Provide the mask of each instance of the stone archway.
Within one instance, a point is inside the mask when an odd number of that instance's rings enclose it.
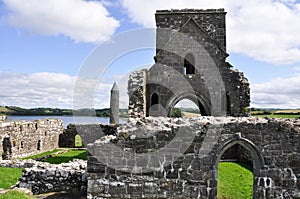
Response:
[[[213,180],[216,182],[218,181],[218,164],[221,158],[226,151],[233,146],[237,144],[243,147],[250,152],[251,155],[253,160],[253,173],[254,177],[253,181],[254,183],[255,182],[255,178],[260,177],[261,173],[265,166],[264,158],[261,153],[259,149],[254,143],[249,140],[244,138],[238,137],[239,138],[234,138],[227,140],[220,144],[216,151],[215,155],[212,162],[213,163],[212,167],[213,173]],[[257,188],[257,186],[253,183],[253,193],[255,193]],[[217,182],[215,185],[216,187],[211,187],[211,188],[216,190],[214,193],[217,194]]]
[[[171,98],[167,104],[166,109],[168,117],[169,116],[171,112],[171,111],[177,103],[184,99],[187,99],[191,101],[195,104],[196,104],[202,116],[210,116],[211,114],[211,108],[210,101],[209,99],[205,99],[205,97],[198,93],[195,93],[195,91],[184,91],[186,92],[178,93]]]
[[[7,160],[11,158],[12,154],[12,144],[10,140],[10,137],[8,136],[6,137],[4,137],[2,143],[3,151],[2,158],[3,160]]]

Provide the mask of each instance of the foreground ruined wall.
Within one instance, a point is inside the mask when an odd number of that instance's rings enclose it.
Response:
[[[217,194],[218,164],[223,154],[229,149],[237,144],[247,150],[252,155],[254,176],[253,189],[253,198],[295,198],[300,197],[300,148],[299,144],[300,136],[300,120],[278,119],[238,118],[222,118],[204,117],[188,119],[175,119],[158,117],[132,120],[127,124],[119,127],[116,136],[106,136],[87,146],[91,154],[88,160],[88,198],[192,198],[216,198]]]
[[[22,176],[14,187],[25,188],[29,189],[34,195],[52,192],[61,192],[76,193],[82,195],[86,195],[87,182],[86,161],[76,159],[71,162],[67,163],[55,164],[51,164],[44,162],[34,161],[36,160],[4,160],[0,161],[0,167],[11,168],[23,168]]]
[[[86,161],[80,160],[76,160],[68,163],[64,163],[56,165],[52,165],[48,163],[34,162],[33,166],[29,168],[24,168],[23,171],[22,177],[18,183],[16,187],[22,188],[26,188],[31,190],[33,194],[40,194],[52,192],[63,192],[61,191],[72,193],[72,192],[76,193],[80,193],[82,195],[86,194],[87,179],[86,166]]]
[[[0,124],[0,153],[3,154],[1,158],[5,159],[9,159],[23,157],[30,155],[47,151],[54,149],[58,147],[58,142],[59,136],[63,131],[63,125],[61,119],[46,119],[44,120],[37,120],[33,122],[27,121],[11,121],[13,122],[1,121]]]

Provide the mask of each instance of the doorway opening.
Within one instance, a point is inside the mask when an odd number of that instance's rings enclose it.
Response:
[[[2,158],[3,160],[7,160],[11,158],[12,154],[12,145],[9,137],[4,137],[3,142],[2,140],[2,145],[3,149]]]
[[[233,145],[223,152],[220,159],[218,163],[218,188],[217,197],[218,199],[231,198],[252,198],[253,192],[254,175],[253,168],[253,158],[250,151],[242,145],[237,143]]]
[[[78,135],[76,135],[75,138],[75,147],[78,148],[82,148],[83,146],[81,137]]]
[[[41,150],[41,140],[38,140],[37,145],[37,150]]]
[[[192,101],[188,99],[182,99],[172,108],[170,113],[170,117],[180,117],[189,118],[194,117],[201,116],[201,113],[198,106]]]

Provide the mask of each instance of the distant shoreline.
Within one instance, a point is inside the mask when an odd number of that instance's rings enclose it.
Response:
[[[78,116],[97,117],[101,117],[106,118],[110,116],[110,110],[109,108],[97,109],[90,109],[88,108],[76,110],[69,109],[51,108],[32,108],[28,109],[14,106],[0,106],[0,115],[15,116]],[[120,109],[120,117],[127,117],[127,109]]]

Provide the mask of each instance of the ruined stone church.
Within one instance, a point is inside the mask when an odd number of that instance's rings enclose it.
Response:
[[[248,81],[242,73],[233,68],[231,64],[225,61],[228,55],[226,49],[226,35],[225,18],[226,12],[222,9],[199,10],[189,9],[184,10],[160,10],[155,13],[157,27],[155,64],[149,69],[133,72],[130,77],[128,85],[129,103],[129,116],[134,118],[138,117],[155,116],[169,116],[172,109],[177,103],[184,99],[188,99],[196,104],[202,116],[245,116],[245,108],[249,106],[250,100],[250,91]]]

